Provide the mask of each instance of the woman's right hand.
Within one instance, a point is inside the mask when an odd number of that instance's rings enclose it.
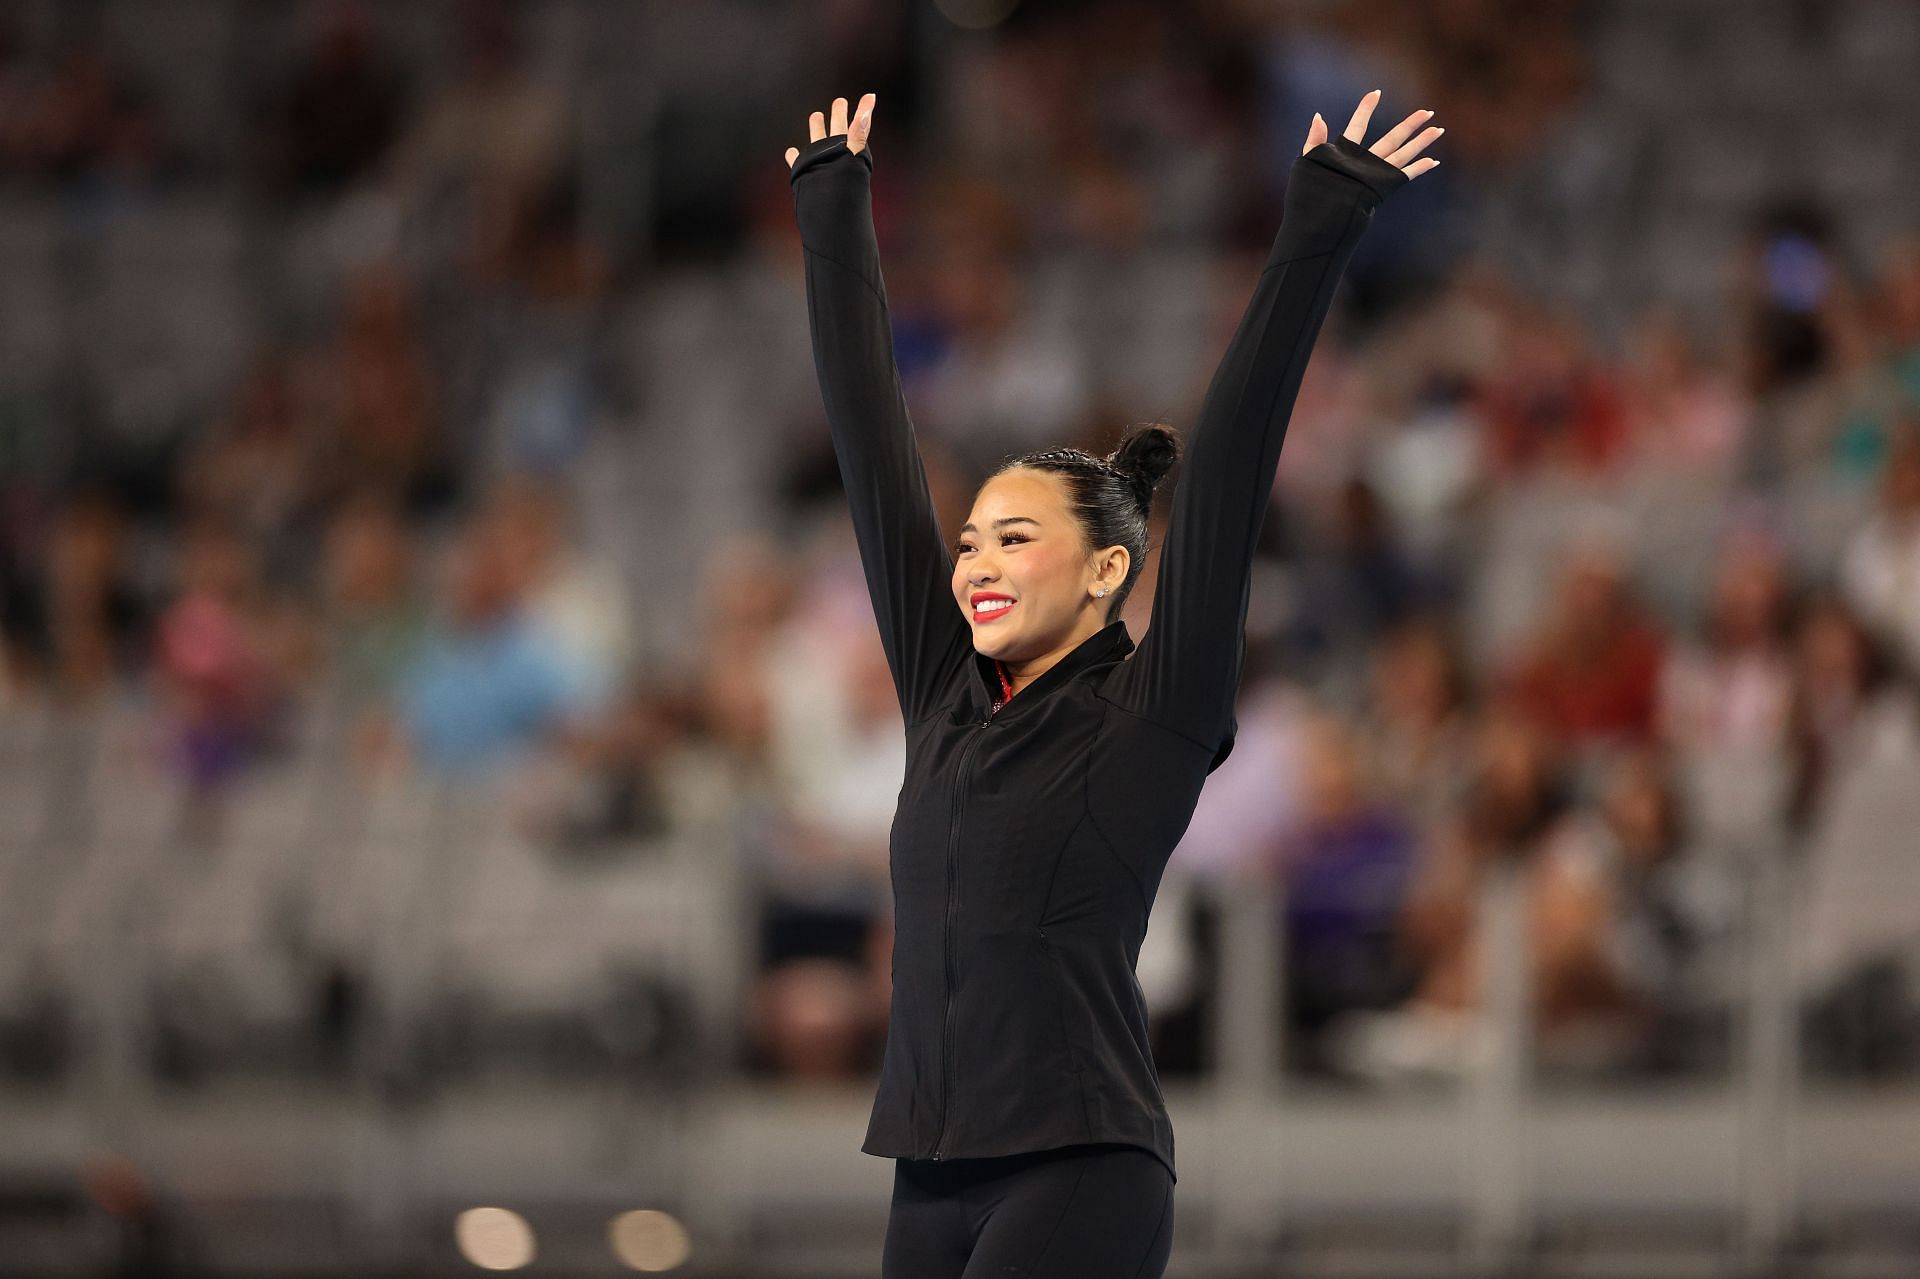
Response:
[[[809,120],[810,142],[817,142],[830,135],[848,134],[848,151],[857,155],[866,144],[870,130],[876,94],[868,93],[863,95],[849,127],[848,100],[843,97],[834,98],[831,105],[831,130],[826,115],[818,111],[812,113]],[[789,147],[784,154],[790,171],[799,154],[799,148]]]
[[[1434,114],[1431,110],[1423,109],[1412,113],[1368,148],[1372,153],[1399,168],[1410,180],[1438,166],[1440,160],[1430,157],[1415,159],[1419,152],[1445,132],[1441,127],[1428,127],[1409,141],[1414,128],[1430,119]],[[1363,143],[1373,110],[1379,103],[1382,90],[1376,89],[1363,96],[1343,133],[1345,138],[1356,144]],[[1307,138],[1302,150],[1303,155],[1328,139],[1328,128],[1323,118],[1316,112],[1310,125]]]

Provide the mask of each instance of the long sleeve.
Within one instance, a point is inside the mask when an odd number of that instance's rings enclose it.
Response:
[[[1273,488],[1282,440],[1312,348],[1343,271],[1380,201],[1410,179],[1398,167],[1339,134],[1295,160],[1285,192],[1281,227],[1245,312],[1210,385],[1180,468],[1147,633],[1109,686],[1109,699],[1216,752],[1211,768],[1227,758],[1236,728],[1233,713],[1244,658],[1246,618],[1254,548]]]
[[[832,135],[803,147],[790,173],[804,255],[808,316],[817,375],[851,514],[868,590],[905,721],[911,726],[938,708],[939,692],[971,647],[970,629],[950,591],[953,560],[942,535],[899,380],[871,210],[872,146],[849,152],[844,135]]]

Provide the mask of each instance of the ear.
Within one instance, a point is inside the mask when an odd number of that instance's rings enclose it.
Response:
[[[1099,581],[1090,589],[1098,589],[1099,584],[1109,587],[1109,592],[1116,591],[1125,580],[1130,568],[1130,553],[1124,545],[1113,545],[1095,554],[1092,566]]]

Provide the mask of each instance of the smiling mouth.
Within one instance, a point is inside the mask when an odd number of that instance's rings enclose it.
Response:
[[[973,608],[970,613],[975,623],[983,623],[997,620],[1011,610],[1016,601],[985,601],[982,606]]]

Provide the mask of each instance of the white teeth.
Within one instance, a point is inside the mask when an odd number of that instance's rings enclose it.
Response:
[[[1007,600],[987,600],[975,605],[975,614],[982,614],[1000,611],[1010,606],[1015,601]]]

